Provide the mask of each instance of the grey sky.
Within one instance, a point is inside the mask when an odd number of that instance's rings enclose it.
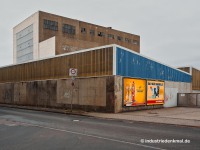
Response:
[[[105,26],[112,27],[119,30],[139,35],[141,39],[141,52],[142,54],[159,61],[172,66],[193,66],[200,69],[200,8],[199,10],[200,0],[122,0],[124,1],[116,0],[16,0],[7,0],[0,4],[0,16],[1,20],[0,27],[0,66],[12,64],[12,48],[13,41],[12,36],[12,28],[19,23],[31,15],[39,10],[51,13],[100,25]]]

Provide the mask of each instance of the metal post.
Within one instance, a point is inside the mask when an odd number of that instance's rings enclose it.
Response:
[[[72,91],[71,104],[71,113],[72,111],[73,107],[72,109],[73,96],[73,88],[72,86]]]
[[[77,76],[77,71],[79,71],[75,68],[70,68],[69,71],[69,76],[73,77],[72,78],[72,84],[71,82],[72,88],[72,92],[71,96],[72,94],[71,99],[71,111],[72,113],[73,105],[73,94],[74,86],[75,76]]]
[[[72,91],[71,104],[71,112],[72,114],[73,106],[73,95],[74,85],[75,77],[72,77],[72,84],[71,82],[72,87]]]

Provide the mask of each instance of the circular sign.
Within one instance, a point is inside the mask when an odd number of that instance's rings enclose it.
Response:
[[[69,76],[77,76],[77,74],[78,70],[75,68],[70,68],[69,71]]]
[[[76,69],[71,69],[71,74],[76,74]]]

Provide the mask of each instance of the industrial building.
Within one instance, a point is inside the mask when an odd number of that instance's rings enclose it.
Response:
[[[182,70],[188,73],[192,76],[192,84],[191,82],[192,86],[192,92],[199,92],[200,90],[200,70],[191,66],[189,67],[179,67],[178,69]]]
[[[116,113],[126,111],[167,107],[177,107],[177,93],[190,93],[194,87],[196,83],[191,83],[193,81],[191,73],[180,70],[154,60],[140,54],[140,36],[115,30],[110,27],[104,27],[44,12],[39,11],[29,17],[13,29],[13,54],[14,64],[10,66],[0,67],[0,103],[4,104],[48,108],[54,108],[69,109],[73,107],[75,109],[81,109],[87,111],[94,111],[111,112]],[[77,75],[73,81],[68,71],[73,68],[77,69]]]
[[[25,105],[39,107],[62,108],[70,109],[70,103],[73,103],[73,108],[82,109],[86,111],[95,111],[114,112],[114,113],[133,110],[159,108],[164,107],[173,107],[177,106],[177,93],[184,93],[191,92],[191,83],[192,79],[190,74],[161,63],[146,57],[130,49],[117,45],[113,44],[110,45],[93,48],[67,53],[44,59],[3,67],[0,68],[0,103],[6,104]],[[75,80],[73,85],[68,73],[70,68],[78,68],[78,75]]]
[[[105,45],[114,44],[120,45],[136,52],[140,52],[140,36],[116,30],[111,27],[105,27],[81,21],[60,16],[40,11],[38,11],[13,28],[13,58],[14,64],[19,63],[30,61],[61,54],[75,51],[83,49],[92,48]]]

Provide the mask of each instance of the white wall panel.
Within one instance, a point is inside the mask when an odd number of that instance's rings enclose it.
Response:
[[[39,58],[43,58],[55,56],[55,37],[53,37],[51,38],[39,43]]]

